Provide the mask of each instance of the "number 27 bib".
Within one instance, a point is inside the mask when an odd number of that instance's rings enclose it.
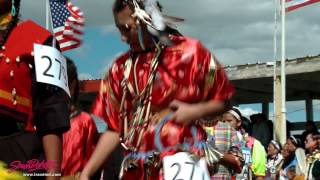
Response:
[[[68,84],[67,70],[66,61],[65,57],[56,49],[52,47],[38,44],[35,44],[34,47],[35,60],[34,60],[36,72],[36,78],[37,82],[40,82],[57,86],[61,88],[70,96],[70,94]]]
[[[163,161],[164,177],[165,180],[210,180],[210,176],[209,176],[205,159],[203,158],[196,162],[190,158],[190,154],[189,154],[185,152],[180,152],[170,156],[168,156],[164,157]]]

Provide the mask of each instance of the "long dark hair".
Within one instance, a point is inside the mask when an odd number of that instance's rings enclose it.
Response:
[[[310,133],[308,134],[310,134],[312,139],[315,141],[316,141],[317,145],[316,143],[317,146],[317,149],[320,149],[320,133],[318,131],[314,131]]]
[[[250,135],[252,135],[252,125],[250,121],[250,120],[243,116],[241,118],[241,127],[244,131]]]
[[[0,47],[2,47],[5,43],[10,33],[17,24],[19,20],[20,4],[20,0],[15,0],[14,2],[14,6],[16,10],[16,13],[14,17],[13,15],[13,18],[6,29],[1,33],[0,43]]]
[[[69,87],[74,80],[76,84],[75,90],[74,88],[74,94],[72,98],[71,96],[71,103],[74,105],[76,105],[79,97],[80,89],[79,85],[77,69],[75,64],[74,63],[70,58],[66,57],[67,63],[67,67],[68,81]]]
[[[289,156],[284,158],[282,166],[282,169],[284,169],[289,165],[290,165],[291,162],[295,160],[295,153],[293,152],[288,152],[291,154]]]
[[[133,12],[134,10],[134,5],[132,0],[115,0],[113,5],[113,9],[112,7],[114,18],[115,16],[115,15],[127,7],[129,7]],[[141,1],[137,1],[137,2],[142,9],[143,7],[143,3]]]
[[[282,166],[280,167],[283,169],[287,168],[290,163],[295,160],[295,152],[290,151],[288,146],[289,145],[285,144],[282,150],[283,157],[284,157]],[[289,153],[288,156],[285,156],[284,153]]]
[[[303,147],[302,143],[300,139],[295,137],[292,135],[293,136],[289,136],[288,141],[289,139],[296,148]]]

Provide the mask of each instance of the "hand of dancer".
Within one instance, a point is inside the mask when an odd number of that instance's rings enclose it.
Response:
[[[191,104],[183,102],[176,100],[175,100],[171,102],[169,106],[173,113],[172,119],[173,119],[177,122],[186,125],[190,124],[196,120],[201,118],[201,110],[200,112],[196,104]]]

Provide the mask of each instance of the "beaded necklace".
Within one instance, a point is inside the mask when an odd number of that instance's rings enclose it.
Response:
[[[312,162],[317,159],[320,159],[320,149],[316,149],[314,150],[309,154],[307,156],[307,162]]]
[[[146,86],[140,91],[139,91],[137,75],[136,74],[136,68],[139,58],[139,56],[136,60],[133,67],[134,79],[134,87],[129,81],[129,77],[132,67],[133,62],[131,54],[125,63],[124,79],[121,82],[121,87],[123,91],[120,106],[120,127],[122,127],[121,136],[120,140],[123,147],[127,150],[133,151],[137,151],[141,143],[142,138],[144,133],[148,126],[151,115],[151,107],[153,83],[155,78],[156,73],[159,62],[159,58],[164,47],[160,47],[157,43],[155,55],[152,60],[150,67],[150,71]],[[129,125],[128,118],[128,106],[126,102],[126,98],[129,91],[133,97],[133,103],[136,107],[133,117]]]

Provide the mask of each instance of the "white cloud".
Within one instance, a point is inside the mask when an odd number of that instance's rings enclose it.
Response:
[[[319,113],[320,111],[320,101],[318,100],[314,100],[313,102],[314,112],[315,112]]]
[[[113,23],[112,11],[111,9],[113,1],[107,0],[73,0],[72,2],[81,9],[84,13],[86,21],[86,25],[93,26],[100,26],[109,24]],[[45,10],[46,4],[45,4],[47,0],[22,0],[21,6],[22,16],[24,18],[31,18],[40,23],[45,26],[45,14],[46,14]]]
[[[72,51],[75,55],[77,57],[86,57],[88,54],[92,49],[92,45],[83,41],[80,47],[73,49],[73,51]],[[74,60],[77,61],[77,59]],[[66,52],[68,52],[67,50]]]
[[[273,60],[274,1],[266,0],[233,0],[221,1],[203,0],[199,1],[191,0],[160,0],[166,14],[185,18],[186,20],[179,28],[183,34],[200,39],[225,65],[231,65],[257,62],[258,60],[264,62]],[[291,13],[287,14],[287,54],[288,58],[302,57],[308,55],[316,55],[320,53],[319,46],[320,38],[319,11],[320,3],[316,3],[300,9]],[[112,13],[112,6],[113,0],[78,0],[73,2],[80,7],[85,14],[86,18],[86,25],[92,27],[92,26],[101,28],[102,35],[111,31],[115,31]],[[31,0],[33,1],[22,0],[22,10],[23,18],[32,18],[43,25],[45,24],[45,0]]]
[[[275,117],[274,119],[275,115],[274,117],[274,112],[269,112],[269,120],[274,121]]]
[[[80,73],[79,76],[79,80],[90,80],[95,78],[89,73]]]
[[[116,32],[117,30],[117,29],[114,24],[109,24],[111,25],[106,25],[101,28],[101,35],[104,36],[109,35],[110,32]]]
[[[201,2],[190,0],[179,1],[163,0],[164,8],[168,9],[167,13],[174,12],[174,15],[183,17],[187,20],[181,27],[181,31],[186,35],[198,38],[221,60],[224,65],[235,64],[253,63],[259,61],[265,62],[273,59],[273,42],[274,20],[274,6],[273,1],[259,0],[236,0],[220,1],[202,0]],[[318,3],[295,11],[287,15],[287,56],[290,58],[299,57],[307,55],[315,55],[319,54],[318,43],[320,39],[318,35],[320,30],[318,20],[320,3]],[[306,42],[302,46],[300,42]],[[278,44],[281,42],[278,37]]]
[[[244,107],[246,108],[238,108],[242,115],[248,118],[253,114],[261,113],[249,107]]]

